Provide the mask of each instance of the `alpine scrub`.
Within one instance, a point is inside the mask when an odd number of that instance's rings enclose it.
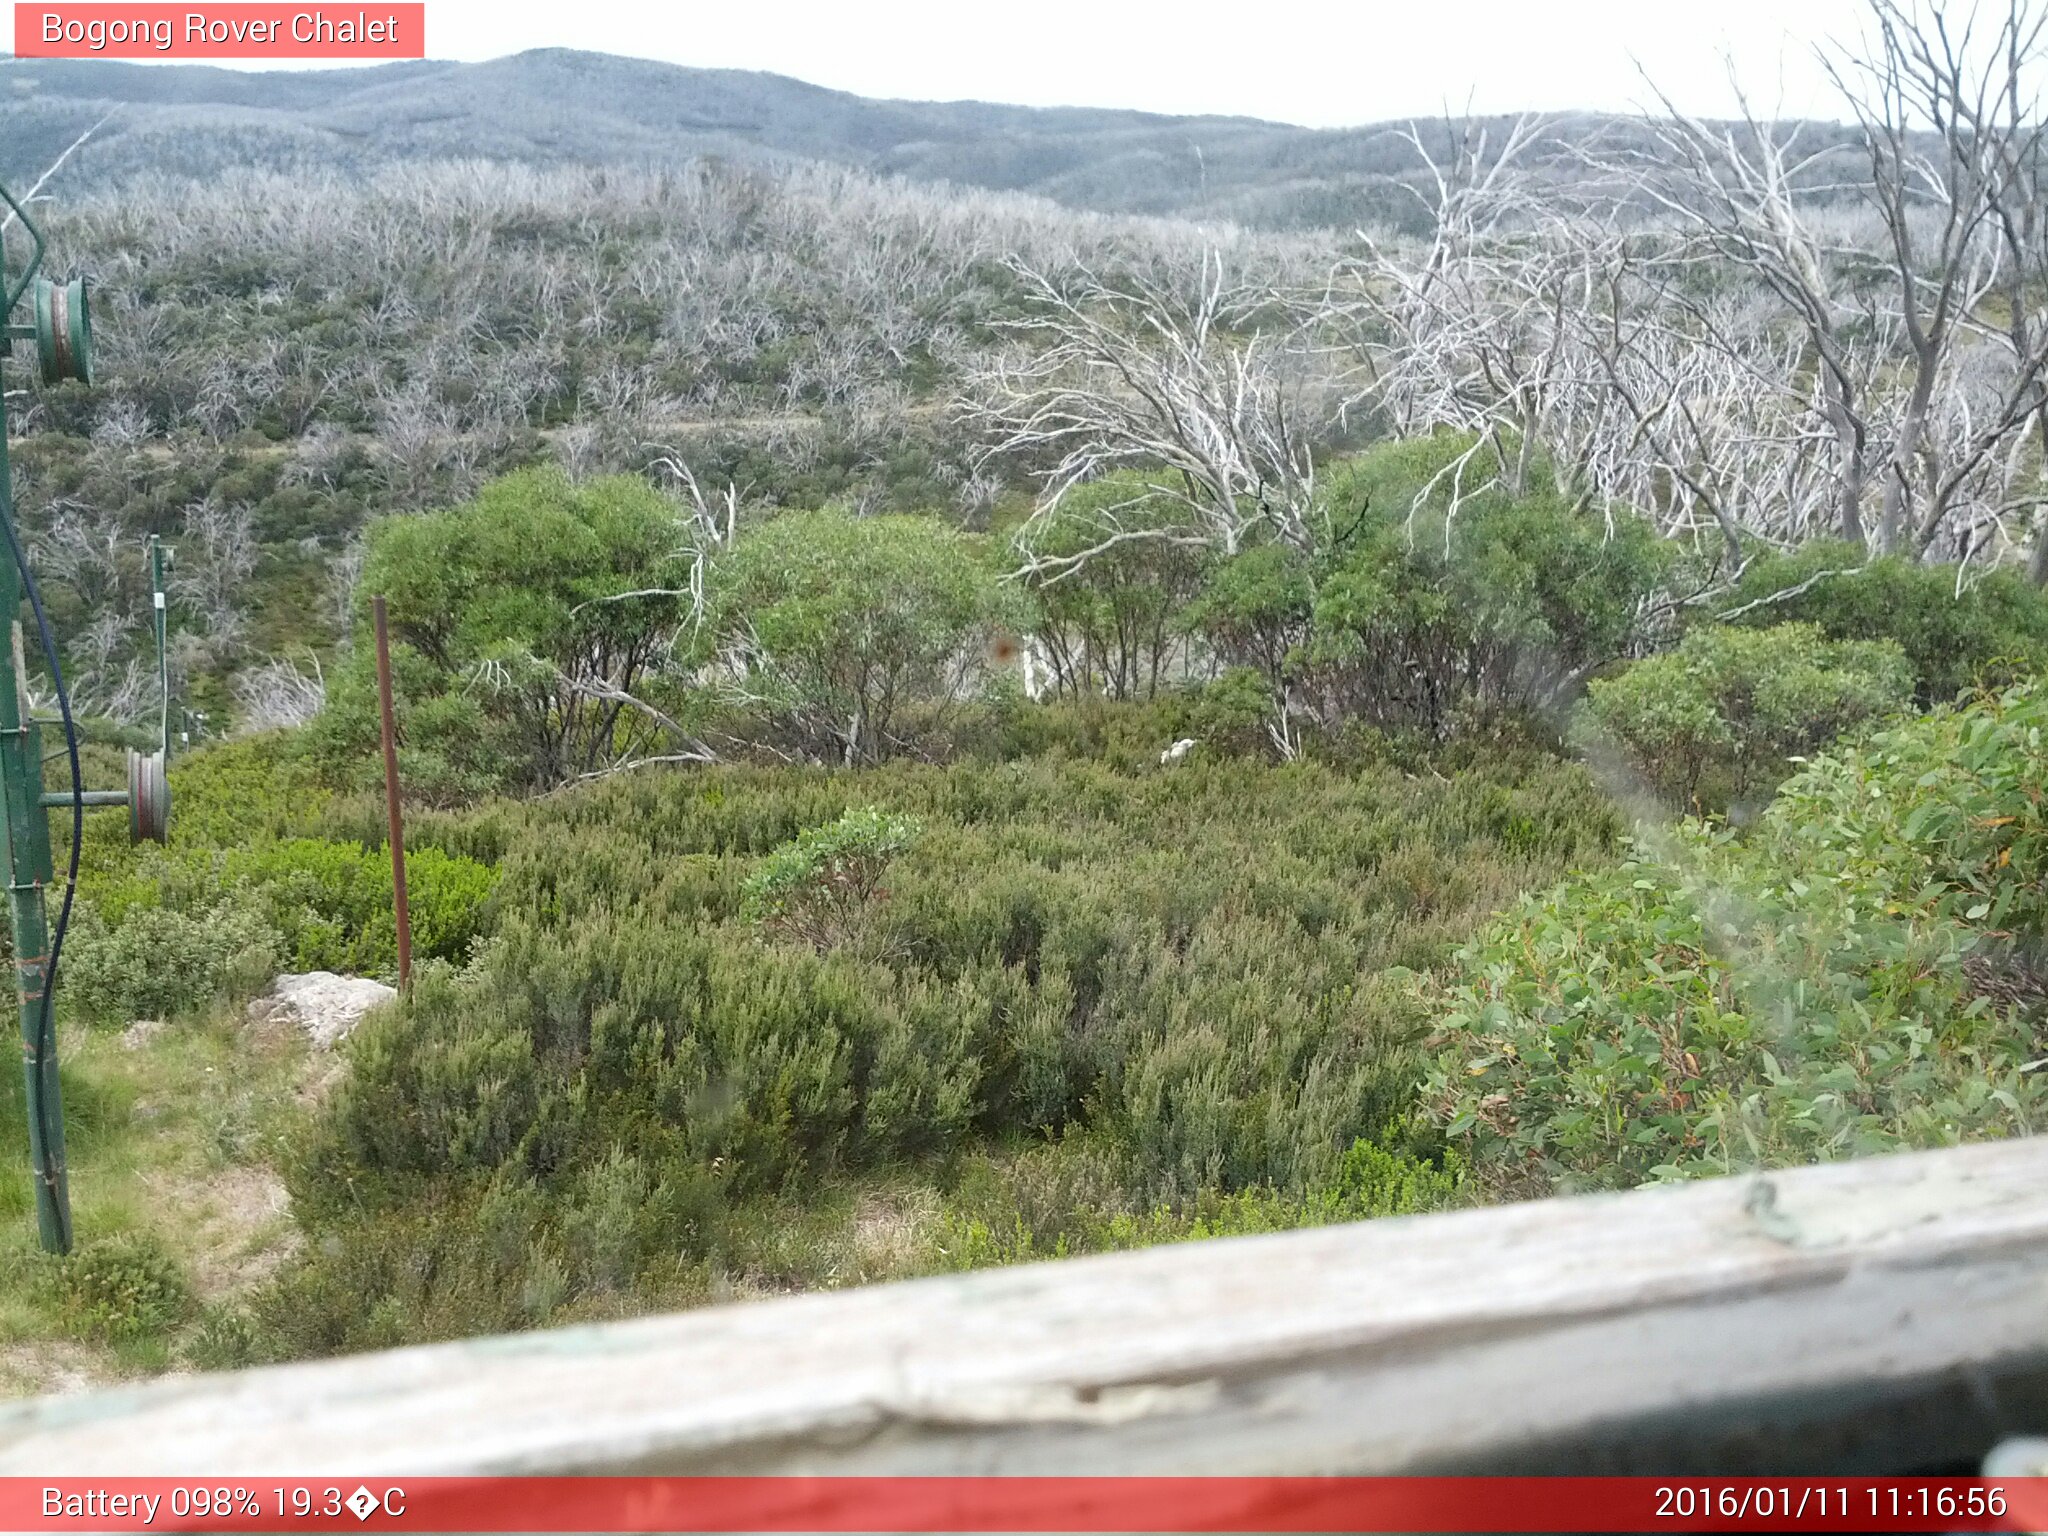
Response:
[[[1557,762],[1442,778],[1227,759],[1160,770],[1052,757],[865,769],[728,768],[612,781],[566,798],[478,807],[465,831],[438,824],[444,845],[499,849],[491,931],[462,966],[422,965],[409,1003],[367,1022],[350,1043],[351,1066],[289,1169],[294,1207],[311,1240],[259,1306],[266,1351],[297,1354],[475,1332],[716,1294],[720,1285],[824,1284],[842,1239],[818,1227],[844,1193],[912,1189],[929,1212],[888,1274],[1190,1235],[1434,1207],[1463,1195],[1432,1137],[1404,1123],[1422,1063],[1413,980],[1516,892],[1610,855],[1620,827],[1585,773]],[[1018,1212],[1044,1210],[1043,1185],[1070,1187],[1084,1206],[1016,1238]]]
[[[893,860],[913,848],[924,829],[915,819],[870,808],[849,811],[827,826],[807,830],[766,858],[745,882],[741,916],[776,933],[792,936],[822,951],[854,938],[871,910],[889,894],[880,883]]]
[[[1912,721],[1814,762],[1787,783],[1748,839],[1692,821],[1639,845],[1635,858],[1525,900],[1458,956],[1463,979],[1445,990],[1423,1107],[1495,1195],[1600,1188],[2023,1133],[2043,1123],[2038,969],[2048,857],[2038,786],[2048,765],[2048,691],[2030,684]]]

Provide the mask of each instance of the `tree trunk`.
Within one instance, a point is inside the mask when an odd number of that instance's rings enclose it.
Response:
[[[2048,514],[2044,514],[2043,503],[2037,502],[2036,519],[2027,565],[2028,579],[2038,586],[2048,585]],[[2048,398],[2036,405],[2036,424],[2042,447],[2043,463],[2036,473],[2038,485],[2048,491]]]
[[[1920,354],[1915,380],[1892,452],[1889,457],[1882,504],[1879,540],[1879,553],[1896,553],[1904,544],[1911,506],[1911,482],[1914,464],[1924,441],[1937,359],[1930,351]]]
[[[1861,549],[1867,548],[1867,535],[1863,525],[1861,507],[1865,476],[1858,431],[1843,395],[1841,383],[1823,361],[1821,365],[1827,382],[1824,391],[1824,408],[1837,440],[1838,519],[1841,537]]]

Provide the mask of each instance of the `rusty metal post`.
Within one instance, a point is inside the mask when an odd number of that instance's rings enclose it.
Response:
[[[392,861],[399,989],[408,992],[411,968],[411,942],[397,754],[386,601],[382,594],[373,597],[373,611],[390,852]]]

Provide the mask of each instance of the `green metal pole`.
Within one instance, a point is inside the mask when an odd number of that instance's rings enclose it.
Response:
[[[0,559],[0,620],[6,624],[8,654],[0,668],[0,831],[4,836],[31,1159],[40,1240],[47,1252],[68,1253],[72,1242],[54,1019],[47,1039],[43,1038],[49,954],[45,891],[52,877],[47,821],[41,801],[41,737],[25,710],[26,680],[21,579],[11,559]],[[0,517],[14,520],[4,395],[0,395]]]
[[[168,682],[167,631],[167,601],[164,574],[164,549],[160,536],[152,534],[148,542],[153,598],[153,620],[159,667],[160,691],[160,747],[167,765],[171,744],[170,697]]]
[[[55,878],[43,797],[40,732],[29,712],[22,606],[29,580],[15,523],[4,394],[0,391],[0,524],[10,557],[0,560],[0,626],[4,626],[5,648],[0,657],[0,842],[5,864],[23,1054],[27,1118],[39,1232],[44,1249],[61,1254],[71,1250],[72,1236],[54,1019],[51,1012],[52,961],[44,894]],[[80,277],[59,288],[38,274],[47,244],[25,207],[2,185],[0,197],[33,246],[18,278],[7,276],[4,239],[0,239],[0,360],[17,339],[35,339],[44,382],[90,382],[90,325],[86,283]],[[16,326],[11,318],[16,307],[33,290],[36,325]]]

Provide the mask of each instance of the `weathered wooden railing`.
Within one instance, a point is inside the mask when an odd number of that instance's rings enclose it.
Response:
[[[520,1472],[1315,1473],[1411,1470],[1966,1471],[2004,1435],[2048,1428],[2048,1138],[1646,1191],[1196,1244],[562,1330],[31,1401],[0,1410],[0,1473],[195,1475]]]

